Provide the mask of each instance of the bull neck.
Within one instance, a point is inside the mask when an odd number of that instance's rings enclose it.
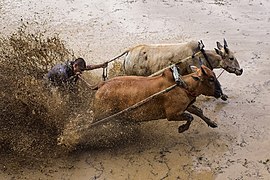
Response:
[[[203,64],[210,68],[210,69],[213,68],[212,70],[216,68],[221,68],[220,64],[221,60],[221,57],[217,54],[216,53],[214,50],[205,50],[205,53],[208,59],[207,61],[203,55]]]
[[[195,98],[201,94],[197,94],[196,91],[197,88],[191,85],[193,83],[189,82],[192,81],[197,83],[192,77],[191,78],[192,74],[188,74],[190,75],[183,76],[183,80],[186,85],[186,87],[180,86],[186,91],[188,95],[194,98]]]

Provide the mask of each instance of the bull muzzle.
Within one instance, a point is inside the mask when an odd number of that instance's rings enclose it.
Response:
[[[222,93],[221,98],[223,101],[227,101],[228,97],[227,95],[223,94]]]
[[[216,90],[214,96],[215,98],[219,98],[222,97],[223,94],[222,91],[218,90]]]
[[[217,80],[216,79],[215,86],[214,97],[216,98],[220,98],[223,94],[223,93],[220,82]]]
[[[238,76],[242,75],[243,71],[243,69],[240,69],[232,67],[226,66],[228,67],[224,68],[227,72],[236,74]]]
[[[235,72],[236,75],[238,76],[242,75],[243,71],[243,69],[236,69]]]

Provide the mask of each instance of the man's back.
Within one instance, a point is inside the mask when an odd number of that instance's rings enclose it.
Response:
[[[58,64],[53,67],[48,73],[47,76],[48,79],[53,85],[58,86],[62,86],[68,84],[73,83],[77,80],[70,78],[75,75],[72,69],[72,67],[71,63],[67,63],[65,64]]]

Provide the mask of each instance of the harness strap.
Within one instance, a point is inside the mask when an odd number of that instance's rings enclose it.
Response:
[[[107,71],[108,73],[107,68],[106,66],[104,69],[103,67],[103,71],[102,75],[103,81],[106,81],[108,76],[108,75]]]
[[[208,64],[209,64],[210,69],[213,70],[213,67],[208,58],[207,54],[206,54],[204,49],[200,49],[200,50]]]
[[[184,87],[185,88],[187,88],[187,85],[182,78],[181,73],[178,71],[180,71],[179,67],[174,64],[174,66],[170,68],[172,72],[174,79],[177,85],[180,85]]]

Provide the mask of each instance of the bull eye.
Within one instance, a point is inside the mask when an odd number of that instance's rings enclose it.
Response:
[[[228,58],[231,60],[234,60],[233,56],[232,58]]]
[[[210,77],[209,80],[210,82],[214,82],[214,78],[212,77]]]

